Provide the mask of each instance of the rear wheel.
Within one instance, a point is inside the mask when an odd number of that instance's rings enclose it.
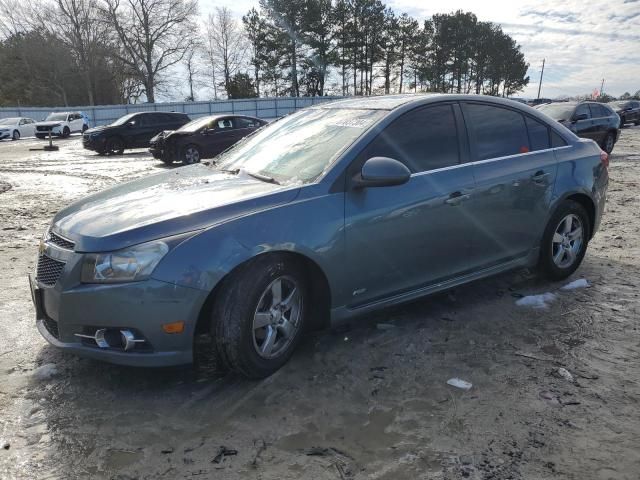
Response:
[[[185,164],[190,164],[199,163],[201,158],[199,148],[195,145],[189,145],[184,148],[182,156],[182,162]]]
[[[273,255],[268,255],[254,259],[234,272],[224,282],[213,310],[212,330],[216,343],[217,353],[226,367],[250,378],[263,378],[272,374],[287,362],[300,340],[307,314],[307,287],[303,271],[298,264],[284,257]]]
[[[590,237],[590,220],[584,207],[575,201],[567,200],[562,203],[554,213],[549,221],[542,239],[539,266],[543,274],[553,280],[560,280],[569,276],[578,268],[584,257]]]
[[[20,139],[20,132],[18,130],[14,130],[12,137],[12,140],[16,141]]]
[[[118,137],[112,137],[107,140],[106,145],[106,152],[112,155],[122,155],[124,151],[124,143],[122,139]]]
[[[613,133],[609,131],[606,136],[601,146],[604,151],[609,154],[611,153],[614,147],[615,143],[615,137]]]
[[[87,124],[83,124],[82,129],[82,133],[84,133],[87,129],[88,131],[88,126]]]

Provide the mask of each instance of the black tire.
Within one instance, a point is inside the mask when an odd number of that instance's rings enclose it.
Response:
[[[635,121],[634,120],[634,125],[637,126],[639,126],[640,124],[640,119],[639,119]]]
[[[87,129],[88,131],[88,125],[84,124],[83,123],[82,132],[83,134]]]
[[[281,255],[262,255],[241,266],[224,280],[212,311],[212,330],[216,345],[216,353],[225,367],[249,378],[264,378],[274,373],[288,361],[298,343],[304,330],[307,309],[308,289],[302,267]],[[283,341],[279,351],[274,352],[274,358],[266,358],[259,352],[267,341],[266,333],[262,345],[258,345],[257,335],[262,332],[280,332],[276,320],[268,326],[254,329],[254,318],[269,294],[271,285],[281,280],[293,282],[301,296],[299,300],[296,327],[290,337],[284,336],[279,340],[275,340],[274,349],[278,341]],[[285,298],[293,290],[281,288],[281,298]]]
[[[112,137],[107,140],[106,145],[106,152],[111,155],[122,155],[124,152],[124,143],[122,139],[118,137]]]
[[[200,149],[197,145],[191,144],[184,147],[182,151],[181,158],[183,164],[188,165],[192,164],[199,163],[201,159],[201,154]]]
[[[615,134],[612,132],[608,132],[604,139],[603,139],[601,147],[607,154],[611,153],[615,145]]]
[[[620,117],[620,123],[619,127],[620,129],[624,128],[625,124],[625,120],[624,117]]]
[[[14,130],[13,134],[12,135],[12,140],[15,141],[19,140],[20,138],[20,132],[18,130]]]
[[[570,200],[564,200],[559,206],[550,218],[541,241],[540,256],[538,266],[541,273],[550,280],[561,280],[566,278],[573,274],[580,265],[586,253],[591,234],[591,225],[589,216],[584,208],[580,203]],[[578,251],[574,253],[575,257],[571,263],[567,265],[558,265],[554,259],[554,254],[559,253],[554,243],[554,239],[557,229],[561,227],[561,223],[569,216],[573,216],[579,219],[582,229],[582,240]]]
[[[65,126],[63,130],[62,137],[65,138],[69,137],[71,133],[69,128]]]

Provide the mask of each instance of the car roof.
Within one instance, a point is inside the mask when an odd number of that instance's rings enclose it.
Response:
[[[528,107],[520,102],[510,99],[486,95],[468,94],[457,94],[430,93],[426,94],[407,94],[378,96],[360,97],[334,101],[310,107],[314,109],[347,109],[380,110],[389,111],[403,107],[409,108],[413,104],[417,105],[426,104],[442,101],[478,101],[517,108]]]

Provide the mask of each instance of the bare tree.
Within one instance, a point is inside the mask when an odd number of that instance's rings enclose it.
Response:
[[[202,56],[202,50],[196,43],[186,52],[184,59],[184,66],[186,70],[186,77],[189,90],[189,96],[187,97],[187,101],[195,101],[195,90],[203,85],[202,78],[203,80],[203,72],[200,60]]]
[[[138,77],[145,88],[145,92],[148,102],[155,102],[156,87],[167,70],[181,61],[193,43],[196,30],[194,20],[197,13],[197,0],[103,0],[105,19],[114,30],[121,45],[120,58]]]
[[[226,7],[216,7],[215,12],[209,15],[206,31],[207,39],[206,43],[210,54],[210,67],[214,70],[219,69],[223,79],[223,84],[228,95],[230,82],[232,78],[239,70],[243,65],[247,49],[247,44],[243,29],[230,10]]]
[[[0,0],[0,39],[9,37],[28,30],[29,25],[27,19],[30,17],[27,11],[29,5],[27,2],[19,0]]]

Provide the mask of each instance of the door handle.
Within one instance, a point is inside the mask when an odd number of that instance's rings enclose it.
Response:
[[[531,178],[534,182],[539,183],[540,183],[547,178],[550,174],[550,173],[542,171],[537,171]]]
[[[444,201],[446,202],[445,203],[452,206],[456,206],[460,204],[464,201],[468,199],[469,199],[470,195],[468,194],[463,194],[459,191],[457,191],[450,194],[448,199]]]

